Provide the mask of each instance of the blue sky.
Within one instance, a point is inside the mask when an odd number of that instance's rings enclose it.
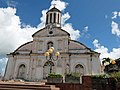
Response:
[[[43,16],[46,11],[50,9],[51,3],[56,3],[56,8],[58,4],[64,4],[57,7],[62,10],[62,12],[64,17],[63,20],[63,28],[68,29],[70,29],[73,33],[72,37],[77,40],[81,42],[93,50],[94,50],[101,53],[101,54],[100,58],[107,57],[116,58],[120,57],[120,0],[0,0],[0,28],[0,36],[4,38],[0,38],[0,44],[3,44],[0,48],[0,63],[2,64],[0,68],[4,67],[5,64],[3,60],[5,60],[5,55],[13,51],[22,44],[28,41],[32,40],[31,37],[32,34],[41,28],[44,22],[44,18]],[[1,69],[0,69],[1,72],[3,70]]]

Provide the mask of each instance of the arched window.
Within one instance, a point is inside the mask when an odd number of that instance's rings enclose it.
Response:
[[[53,41],[52,43],[51,41],[47,43],[47,49],[50,49],[48,48],[53,47]]]
[[[25,76],[26,68],[24,64],[21,64],[18,69],[18,73],[17,78],[25,79]]]
[[[79,64],[75,66],[75,72],[81,75],[84,75],[84,67],[80,64]]]

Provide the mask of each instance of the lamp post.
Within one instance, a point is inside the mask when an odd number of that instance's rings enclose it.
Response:
[[[60,53],[58,52],[54,52],[54,47],[51,47],[45,52],[46,60],[48,60],[50,67],[50,74],[52,71],[52,64],[51,66],[50,62],[58,60],[58,58],[60,55]]]

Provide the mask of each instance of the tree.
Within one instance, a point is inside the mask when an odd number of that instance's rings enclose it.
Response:
[[[103,64],[104,67],[105,65],[104,72],[109,73],[116,72],[120,71],[119,67],[120,69],[120,58],[115,60],[108,58],[103,58],[102,64]],[[106,63],[107,63],[107,64],[106,65]]]
[[[103,58],[102,65],[103,65],[108,62],[110,65],[110,60],[112,60],[108,57],[109,58]]]

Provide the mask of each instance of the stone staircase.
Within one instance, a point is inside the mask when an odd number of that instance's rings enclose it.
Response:
[[[55,85],[46,85],[32,84],[24,84],[18,83],[20,84],[16,83],[0,83],[0,90],[60,90],[60,89],[55,87]]]

